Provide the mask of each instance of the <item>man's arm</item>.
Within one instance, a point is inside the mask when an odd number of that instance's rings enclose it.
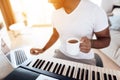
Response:
[[[88,53],[91,49],[92,48],[99,49],[104,48],[108,46],[109,46],[111,38],[110,37],[109,28],[106,28],[105,30],[98,32],[95,33],[96,37],[96,39],[91,39],[91,40],[86,37],[82,37],[81,40],[82,43],[80,43],[80,50],[85,53]]]
[[[96,38],[97,39],[92,39],[91,42],[91,47],[94,48],[99,49],[104,48],[108,46],[109,46],[111,39],[109,31],[109,27],[104,30],[99,32],[95,32]]]
[[[53,28],[53,33],[49,40],[46,44],[42,49],[38,48],[32,48],[30,49],[30,53],[34,55],[39,55],[37,54],[42,53],[49,48],[58,40],[59,36],[59,35],[55,28]]]
[[[53,33],[50,39],[44,47],[43,50],[44,51],[51,47],[58,39],[59,37],[59,35],[56,29],[54,27],[53,29]]]

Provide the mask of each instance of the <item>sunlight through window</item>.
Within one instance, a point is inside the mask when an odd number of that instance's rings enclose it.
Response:
[[[51,24],[51,17],[53,9],[53,7],[49,2],[48,4],[48,0],[11,0],[12,7],[15,15],[15,17],[18,23],[19,22],[24,21],[26,20],[28,25],[39,25],[43,24],[41,25],[46,24]]]

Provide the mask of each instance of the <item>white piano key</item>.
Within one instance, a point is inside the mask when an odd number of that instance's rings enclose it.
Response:
[[[47,71],[50,71],[51,67],[52,69],[53,62],[50,62],[49,67],[48,65]]]
[[[120,80],[120,70],[118,71],[114,71],[114,73],[116,73],[118,80]]]
[[[111,74],[112,78],[111,80],[114,80],[113,76],[115,75],[113,71],[114,70],[109,69],[109,74]]]
[[[89,76],[90,72],[89,69],[90,71],[89,65],[84,64],[84,70],[85,68],[84,76],[84,80],[89,80],[90,79]]]
[[[114,79],[112,80],[120,80],[120,71],[113,70],[112,73],[113,73],[113,77]]]
[[[94,66],[95,76],[95,80],[97,80],[97,68],[98,67]]]
[[[73,64],[75,67],[73,77],[75,79],[77,79],[77,75],[78,71],[79,67],[78,69],[78,64],[74,63]]]
[[[68,70],[68,65],[65,65],[65,67],[62,75],[65,76],[66,76],[67,68]]]
[[[63,63],[61,70],[59,74],[62,75],[65,68],[65,65]]]
[[[103,80],[103,77],[102,68],[98,67],[97,69],[97,73],[98,71],[100,75],[100,80]]]
[[[91,78],[90,80],[96,80],[96,75],[95,73],[96,69],[95,71],[95,66],[91,66],[90,70]]]
[[[71,70],[71,66],[69,65],[66,72],[66,76],[69,77],[70,77]]]
[[[71,70],[70,77],[73,78],[75,69],[75,66],[73,66]]]
[[[102,71],[103,80],[108,80],[107,75],[107,69],[103,68]]]
[[[58,69],[60,71],[57,71],[57,74],[60,74],[61,70],[63,65],[61,64],[59,64]]]
[[[59,65],[59,63],[56,63],[56,64],[54,68],[53,72],[56,73]]]
[[[44,70],[44,69],[46,66],[48,62],[49,61],[45,61],[41,68],[40,69]]]
[[[82,71],[83,67],[84,69],[84,64],[78,64],[78,68],[80,68],[79,79],[81,79]]]
[[[91,79],[90,68],[91,65],[86,65],[86,69],[88,70],[88,80],[90,80]]]
[[[40,62],[39,62],[37,67],[36,68],[40,69],[45,65],[43,64],[47,61],[43,60]],[[40,64],[39,65],[39,63],[40,63]]]
[[[54,64],[51,66],[50,72],[54,72],[53,71],[55,67],[56,63],[52,63]]]
[[[74,70],[72,69],[76,67],[72,66],[69,65],[70,67],[68,75],[68,77],[69,77],[73,78],[70,76],[73,76],[72,70]]]
[[[51,63],[49,60],[48,62],[44,69],[45,70],[47,71]]]

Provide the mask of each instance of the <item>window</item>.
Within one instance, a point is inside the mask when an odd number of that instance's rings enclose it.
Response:
[[[51,24],[51,14],[54,8],[53,7],[49,2],[48,4],[48,0],[10,0],[14,13],[14,15],[16,19],[17,22],[21,22],[23,21],[28,25],[42,25]]]
[[[5,27],[5,23],[2,15],[1,9],[0,11],[0,31],[3,27],[4,25]],[[1,37],[1,33],[0,35]]]

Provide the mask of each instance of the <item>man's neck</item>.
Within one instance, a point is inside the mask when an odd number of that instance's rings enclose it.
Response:
[[[81,0],[65,0],[64,5],[65,12],[69,14],[77,7]]]

